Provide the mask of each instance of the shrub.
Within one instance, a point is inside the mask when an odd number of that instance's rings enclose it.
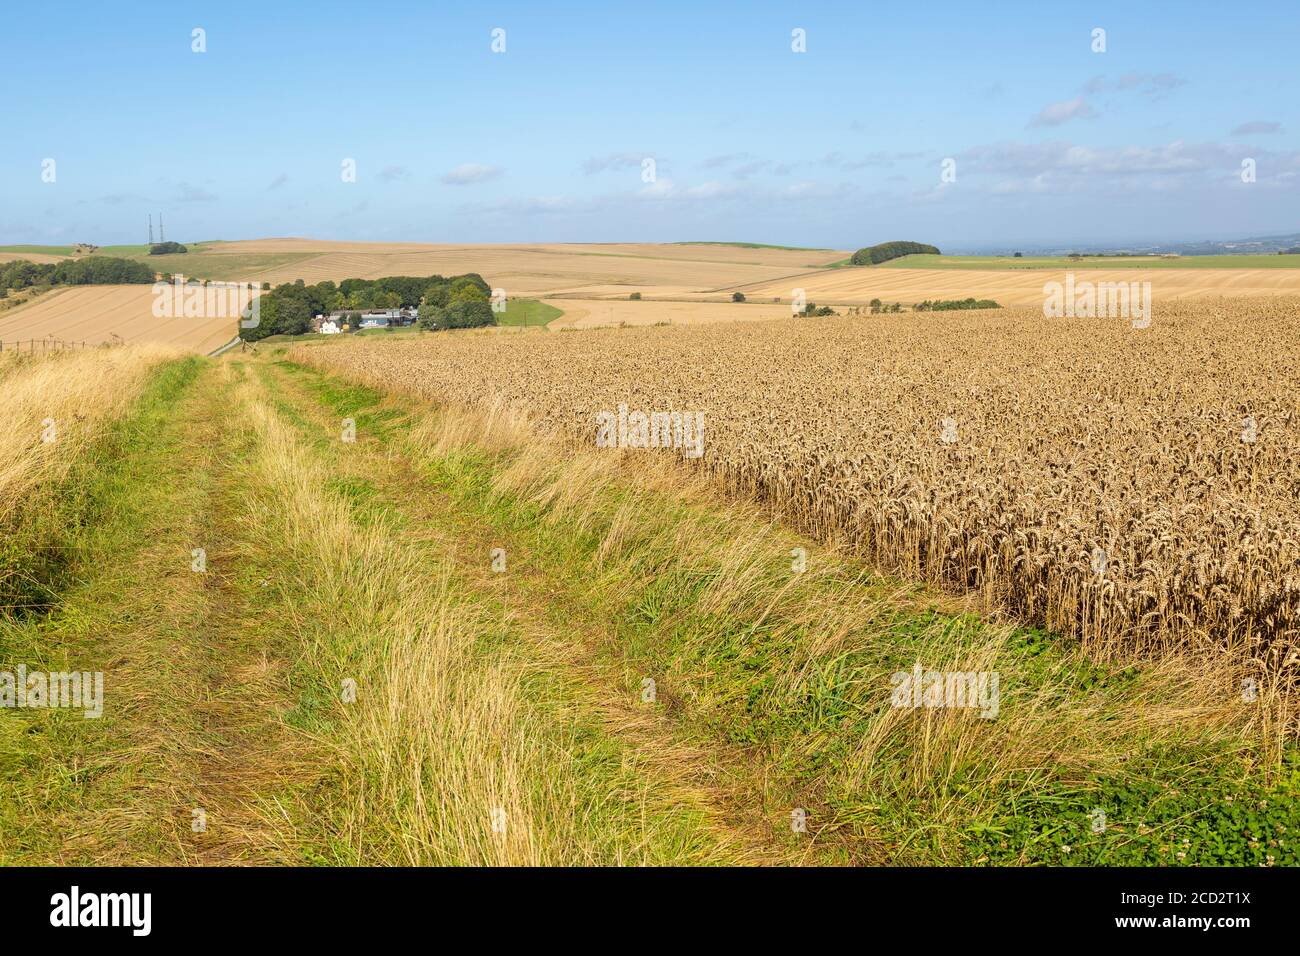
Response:
[[[736,291],[732,295],[732,302],[744,302],[746,299],[745,295],[741,292]]]
[[[452,303],[445,311],[445,327],[451,329],[479,327],[497,324],[496,316],[488,302],[483,300],[463,300]]]
[[[153,244],[149,247],[149,255],[179,254],[188,253],[188,248],[177,242],[170,241]]]
[[[426,298],[420,307],[417,325],[420,329],[428,331],[446,327],[446,310],[442,307],[432,303]]]
[[[630,294],[629,299],[634,301],[641,300],[642,296],[641,292],[634,292]]]

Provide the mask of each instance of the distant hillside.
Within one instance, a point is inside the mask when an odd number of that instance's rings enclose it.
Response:
[[[810,251],[821,252],[834,250],[827,247],[798,247],[748,242],[701,241],[683,241],[670,244],[675,245],[695,245],[726,246],[757,249],[768,249],[790,251]]]

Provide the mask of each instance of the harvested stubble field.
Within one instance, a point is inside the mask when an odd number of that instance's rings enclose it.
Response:
[[[275,239],[223,243],[210,247],[212,255],[269,256],[295,256],[299,259],[235,278],[255,278],[275,284],[302,279],[307,282],[402,275],[452,275],[475,271],[513,296],[566,295],[593,297],[662,289],[672,295],[684,291],[705,292],[807,272],[843,258],[849,253],[831,250],[800,250],[646,243],[445,245],[413,243],[352,243],[294,239]]]
[[[559,298],[545,301],[564,313],[549,324],[551,329],[586,329],[620,325],[637,326],[672,324],[691,324],[789,318],[791,314],[790,304],[714,302],[631,301],[624,297],[618,299],[581,299]]]
[[[38,343],[47,338],[91,345],[118,343],[158,343],[207,354],[231,341],[239,329],[237,320],[229,318],[158,318],[153,315],[153,294],[151,285],[130,285],[114,286],[88,285],[56,290],[12,311],[0,313],[0,340],[8,349],[35,339]]]
[[[1045,320],[1037,310],[867,317],[698,327],[612,330],[529,337],[455,335],[408,343],[353,340],[328,349],[298,348],[295,358],[376,385],[470,405],[499,402],[527,413],[539,427],[594,442],[597,414],[625,403],[634,411],[703,411],[706,451],[699,464],[734,489],[766,499],[805,530],[851,548],[892,572],[983,595],[988,604],[1076,638],[1100,658],[1170,650],[1225,655],[1277,705],[1263,730],[1275,739],[1295,734],[1291,692],[1300,661],[1300,299],[1272,298],[1249,301],[1218,299],[1165,305],[1147,330],[1116,320]]]
[[[1006,306],[1043,304],[1045,282],[1065,282],[1066,272],[1075,271],[1077,281],[1128,283],[1150,281],[1152,301],[1161,302],[1218,295],[1245,296],[1300,295],[1300,268],[1189,268],[1158,267],[1026,269],[962,268],[952,265],[942,268],[907,268],[905,258],[892,266],[839,268],[736,287],[754,301],[780,297],[788,302],[794,288],[802,288],[809,300],[827,304],[864,304],[874,298],[911,304],[932,298],[991,298]]]

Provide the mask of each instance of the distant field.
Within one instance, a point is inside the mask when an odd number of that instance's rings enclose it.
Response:
[[[768,249],[807,252],[829,252],[834,251],[824,247],[794,247],[790,246],[745,242],[695,241],[676,242],[672,245],[695,246],[721,246],[752,249]]]
[[[312,257],[308,253],[258,253],[244,254],[232,253],[216,249],[182,254],[151,256],[146,254],[125,256],[146,262],[160,272],[182,274],[187,277],[223,280],[278,281],[292,280],[267,280],[267,274],[290,268]]]
[[[497,315],[498,324],[505,326],[544,326],[563,315],[563,310],[544,302],[530,299],[512,299],[507,302],[507,308]]]
[[[1042,303],[1044,281],[1063,281],[1066,271],[1085,272],[1095,281],[1152,281],[1152,297],[1158,301],[1210,295],[1239,296],[1300,294],[1300,255],[1189,256],[1171,259],[1144,257],[1067,258],[1063,257],[909,256],[874,267],[845,266],[849,251],[805,249],[742,242],[485,244],[371,243],[284,238],[190,243],[187,255],[148,256],[145,244],[102,247],[98,255],[117,255],[145,262],[158,271],[202,279],[246,280],[275,285],[288,282],[479,273],[492,287],[504,289],[510,301],[543,300],[567,313],[560,326],[680,323],[785,316],[795,288],[820,305],[864,305],[874,298],[911,304],[926,299],[991,298],[1006,306]],[[71,246],[0,246],[0,255],[50,262],[65,261]],[[749,311],[736,312],[728,301],[735,290],[750,298]],[[657,304],[654,310],[627,300],[633,292]],[[546,324],[542,316],[529,311],[521,324]]]
[[[204,353],[209,352],[234,339],[238,323],[231,319],[207,319],[189,318],[159,319],[152,315],[153,296],[150,285],[126,285],[122,286],[79,286],[63,289],[42,297],[28,305],[0,314],[0,339],[8,349],[16,344],[48,338],[91,345],[116,342],[135,343],[156,342]]]
[[[790,304],[768,303],[739,303],[712,301],[687,302],[654,300],[630,301],[626,299],[565,299],[554,300],[563,307],[564,315],[549,327],[553,329],[584,329],[614,326],[692,325],[706,323],[791,318]]]
[[[1077,259],[1066,257],[1043,257],[916,255],[902,257],[876,266],[859,268],[948,269],[1173,269],[1249,269],[1270,268],[1277,269],[1300,268],[1300,255],[1259,255],[1224,255],[1184,256],[1169,258],[1146,256],[1081,257]]]
[[[73,246],[19,245],[8,245],[0,246],[0,260],[19,257],[11,254],[32,254],[44,256],[65,257],[73,255]]]
[[[808,300],[823,304],[865,304],[874,298],[911,304],[926,299],[992,298],[1004,306],[1042,304],[1044,283],[1052,281],[1064,282],[1066,272],[1085,272],[1072,265],[1055,271],[1045,268],[1020,270],[943,268],[865,267],[826,270],[738,288],[753,300],[777,296],[788,302],[796,288],[803,290]],[[1087,279],[1096,282],[1119,282],[1150,281],[1153,302],[1207,296],[1248,296],[1300,294],[1300,269],[1194,269],[1164,268],[1145,270],[1088,268]]]
[[[275,270],[283,270],[299,262],[313,258],[314,254],[307,251],[295,252],[243,251],[238,243],[205,242],[186,244],[189,251],[183,254],[150,256],[147,244],[107,246],[100,247],[93,255],[124,258],[144,262],[161,273],[180,273],[188,277],[204,279],[262,280],[263,274]],[[57,263],[73,256],[73,246],[16,246],[0,246],[0,262],[20,258],[39,263]]]
[[[302,279],[309,283],[350,278],[375,278],[392,275],[449,275],[476,272],[512,297],[627,295],[635,291],[651,294],[708,293],[740,283],[749,283],[816,270],[847,254],[842,251],[806,251],[744,246],[616,243],[602,244],[443,245],[404,243],[351,243],[293,239],[272,239],[215,244],[210,248],[213,264],[221,264],[217,256],[293,256],[289,260],[256,274],[234,276],[278,283]]]

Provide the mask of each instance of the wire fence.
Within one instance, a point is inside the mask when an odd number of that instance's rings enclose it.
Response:
[[[0,340],[0,353],[8,351],[26,354],[31,353],[54,351],[68,351],[100,347],[101,343],[89,343],[85,341],[72,341],[49,337],[41,339],[13,340],[8,341]]]

